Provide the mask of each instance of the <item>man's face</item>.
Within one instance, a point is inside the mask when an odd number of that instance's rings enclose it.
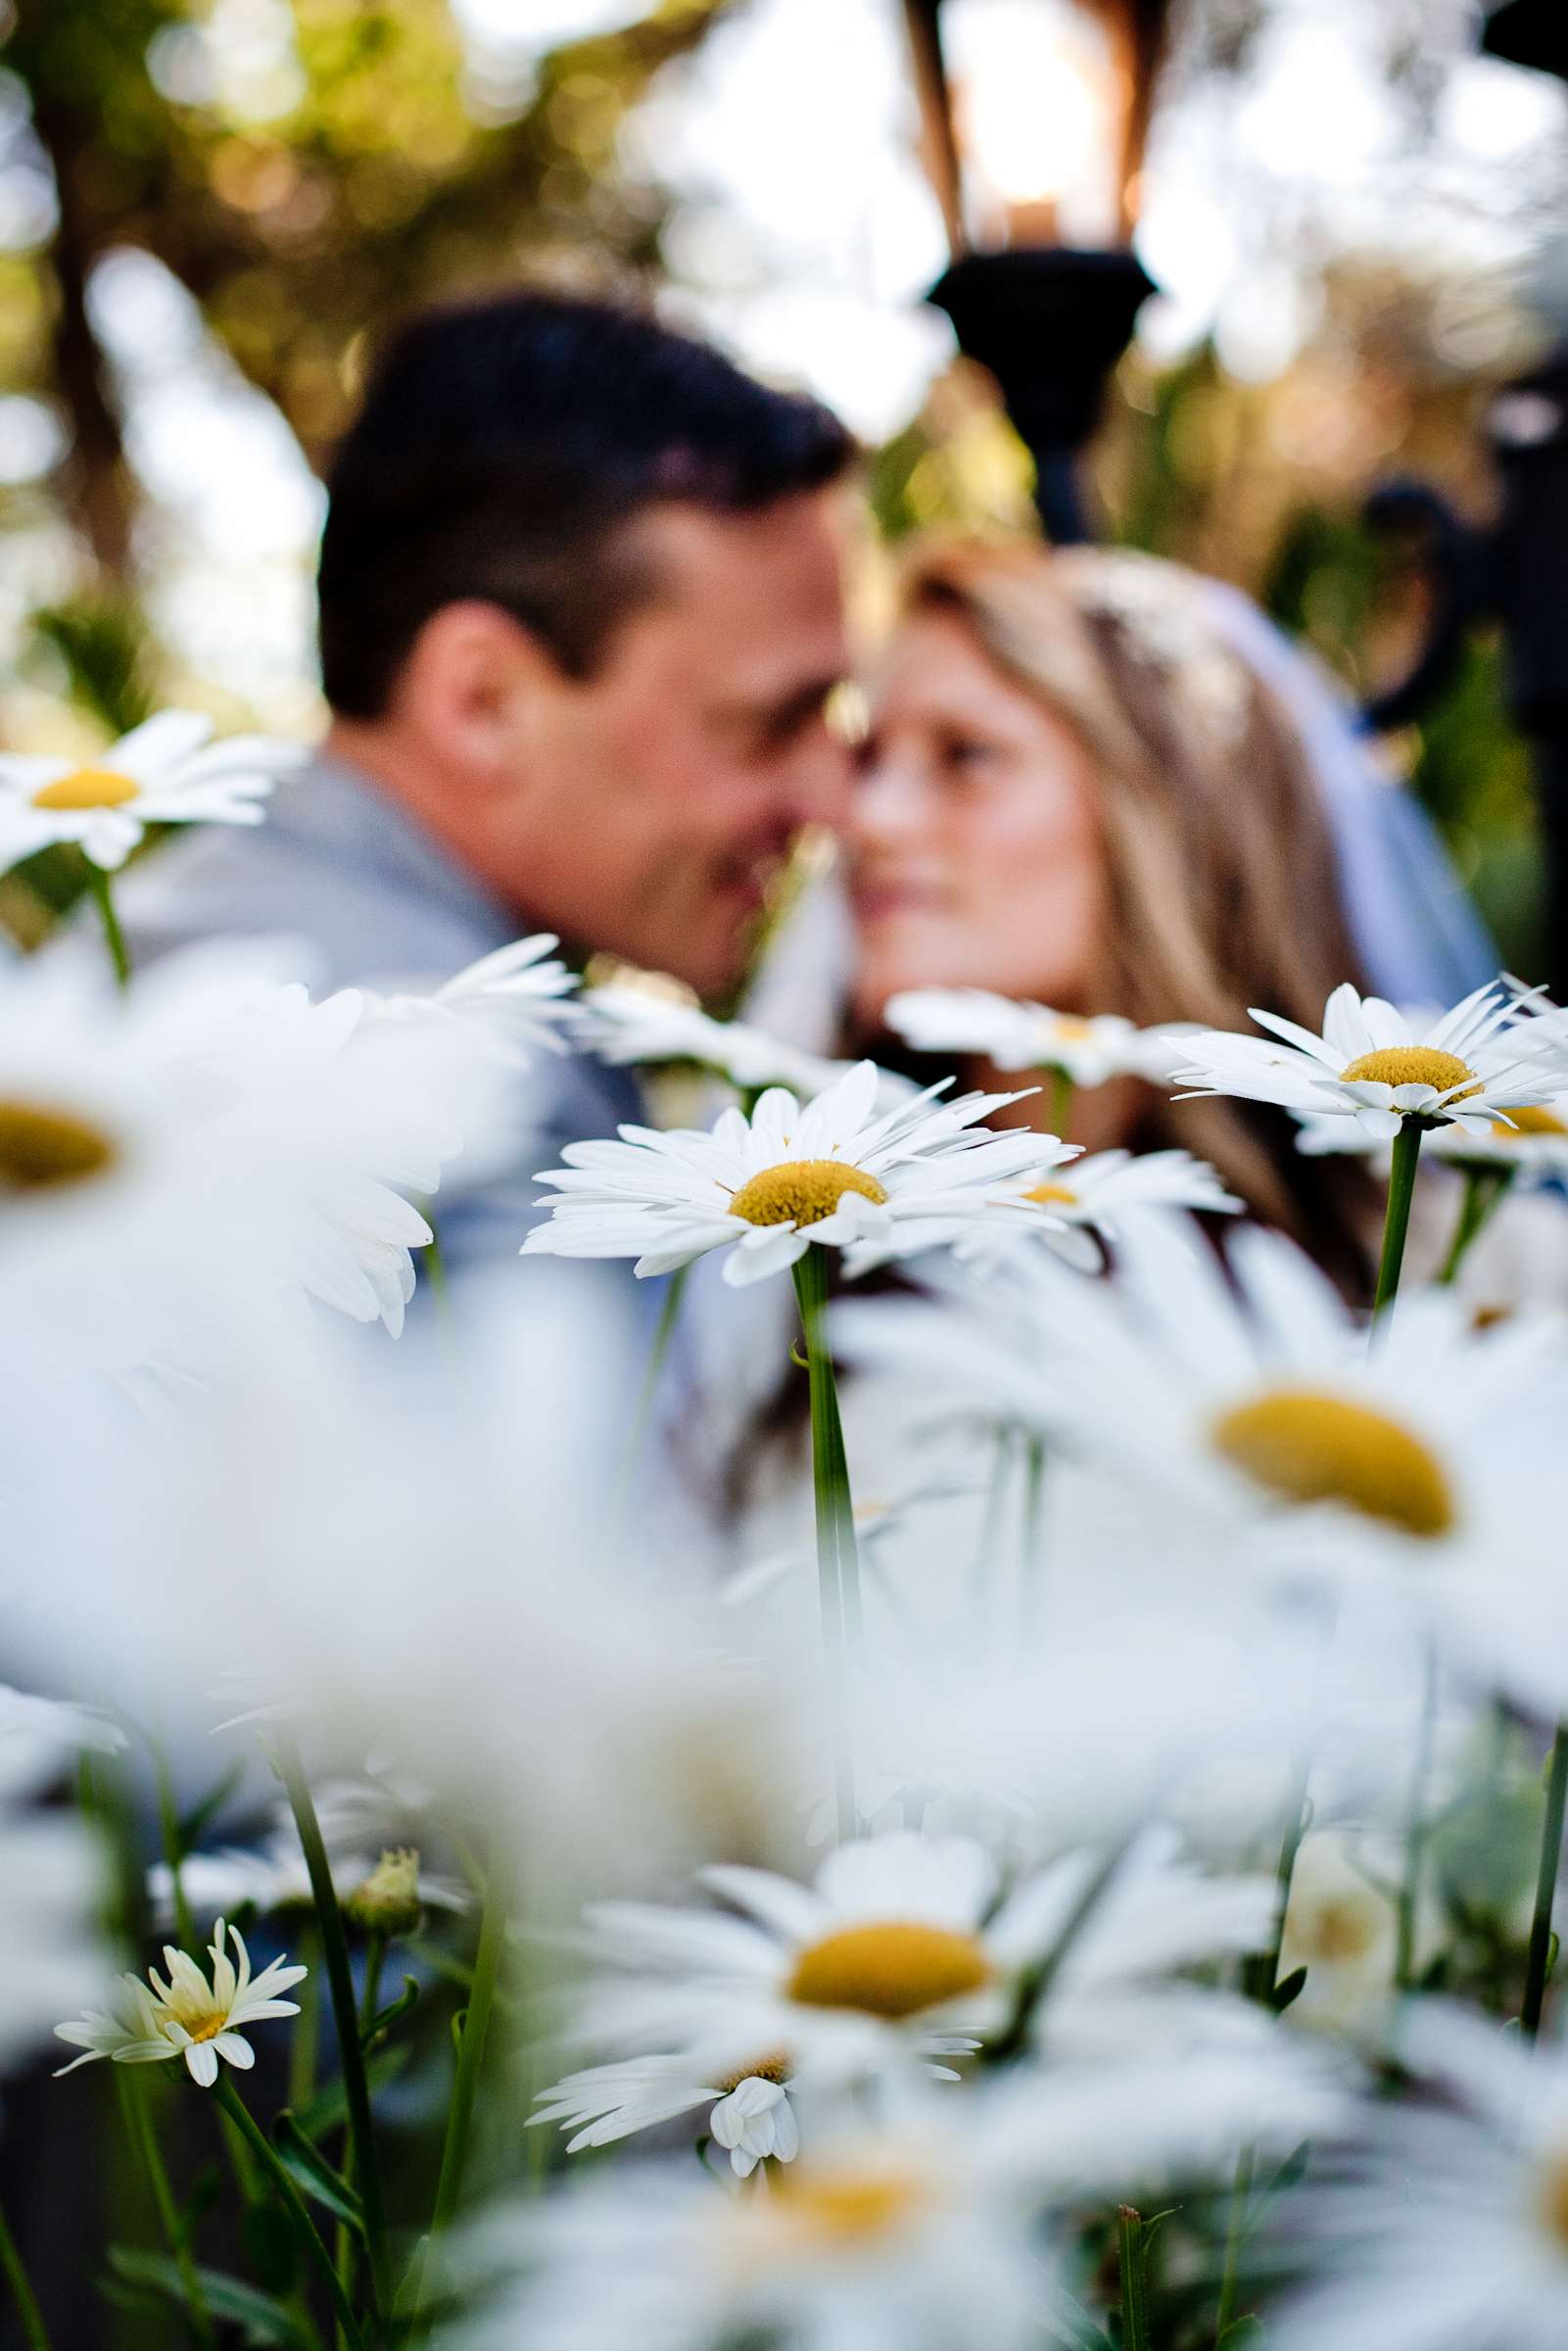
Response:
[[[520,695],[523,779],[506,854],[519,902],[537,920],[575,941],[676,976],[707,995],[737,981],[769,888],[804,824],[840,825],[850,785],[847,755],[826,719],[825,699],[847,666],[841,577],[841,507],[837,493],[826,491],[784,499],[753,514],[729,515],[676,504],[652,511],[636,526],[656,586],[614,635],[594,675],[580,683],[552,673]]]

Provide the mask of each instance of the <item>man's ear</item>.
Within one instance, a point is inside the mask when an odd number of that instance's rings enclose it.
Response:
[[[419,630],[397,687],[398,713],[416,741],[447,766],[458,765],[479,785],[514,791],[527,764],[527,750],[547,697],[561,691],[563,679],[550,654],[532,632],[498,605],[476,599],[442,605]]]

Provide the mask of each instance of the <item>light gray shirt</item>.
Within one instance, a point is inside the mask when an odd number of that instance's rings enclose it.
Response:
[[[297,939],[313,993],[358,984],[389,992],[431,988],[531,927],[472,877],[370,781],[341,761],[319,756],[278,781],[260,828],[200,827],[135,865],[120,879],[116,897],[134,968],[191,942],[228,935]],[[480,1186],[466,1185],[455,1168],[440,1201],[442,1246],[451,1271],[458,1274],[484,1263],[515,1262],[524,1233],[539,1217],[537,1172],[556,1164],[570,1141],[613,1135],[620,1123],[646,1115],[635,1078],[581,1054],[539,1052],[519,1079],[519,1149],[505,1171]],[[636,1285],[641,1319],[658,1285]]]

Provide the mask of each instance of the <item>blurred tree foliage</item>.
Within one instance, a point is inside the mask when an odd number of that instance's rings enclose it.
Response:
[[[94,262],[111,247],[141,246],[181,279],[243,372],[277,403],[309,456],[319,458],[352,408],[368,336],[413,304],[514,276],[522,264],[639,268],[654,262],[661,209],[653,191],[629,183],[615,161],[618,127],[660,67],[697,42],[728,0],[665,0],[624,30],[556,50],[524,85],[487,84],[464,50],[445,0],[274,0],[274,49],[245,85],[205,30],[220,0],[16,0],[3,64],[22,93],[55,188],[56,225],[38,249],[0,264],[0,385],[51,393],[66,408],[71,444],[61,488],[101,567],[115,577],[127,571],[133,509],[112,383],[92,328],[88,287]]]

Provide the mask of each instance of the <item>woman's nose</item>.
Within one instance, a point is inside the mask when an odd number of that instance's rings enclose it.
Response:
[[[887,754],[872,757],[859,770],[850,803],[849,824],[850,837],[868,847],[909,842],[923,831],[926,821],[926,797],[918,776],[906,762]]]

